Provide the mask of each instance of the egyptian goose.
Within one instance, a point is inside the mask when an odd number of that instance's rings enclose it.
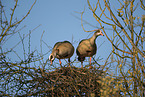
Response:
[[[49,57],[49,59],[52,65],[52,63],[56,57],[58,60],[59,58],[59,62],[61,66],[61,60],[60,59],[63,59],[68,58],[69,66],[70,64],[70,58],[73,54],[74,52],[74,48],[72,44],[68,41],[65,41],[61,42],[57,42],[54,46],[52,52]]]
[[[85,57],[90,57],[90,69],[91,67],[91,57],[96,54],[97,48],[95,41],[98,36],[102,35],[103,37],[102,31],[101,30],[97,30],[91,38],[87,39],[81,40],[76,50],[77,56],[78,54],[78,59],[81,63],[81,67],[83,67],[83,62],[85,59]]]

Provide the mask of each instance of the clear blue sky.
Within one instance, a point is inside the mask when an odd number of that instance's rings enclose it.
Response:
[[[94,25],[94,27],[86,24],[84,23],[86,30],[93,30],[97,28],[95,27],[99,27],[99,26],[91,13],[88,8],[87,1],[88,0],[37,0],[37,1],[29,15],[20,25],[19,27],[26,25],[24,29],[20,31],[21,36],[28,34],[30,29],[31,30],[41,24],[41,26],[31,33],[31,51],[36,49],[40,52],[40,39],[43,31],[45,31],[45,32],[42,39],[50,46],[53,47],[56,42],[61,41],[67,40],[71,42],[72,42],[72,38],[73,36],[73,41],[77,41],[73,44],[75,48],[76,48],[80,40],[91,37],[93,34],[88,33],[84,32],[81,26],[81,20],[80,20],[74,16],[76,16],[80,18],[81,16],[78,12],[82,12],[85,7],[85,11],[84,18],[83,19]],[[111,48],[111,44],[110,44],[105,36],[103,37],[101,37],[101,36],[97,38],[96,42],[99,48],[98,49],[96,56],[96,58],[99,57],[104,59],[102,61],[98,61],[98,63],[102,64],[105,62],[101,62],[106,59],[110,52]],[[33,4],[34,0],[19,0],[18,7],[16,10],[15,15],[18,19],[21,19],[26,13],[31,6]],[[7,48],[12,47],[17,43],[20,38],[18,34],[17,34],[9,39],[11,40],[7,42],[5,46]],[[6,7],[7,15],[8,17],[10,15],[10,11],[9,7],[13,7],[14,3],[13,0],[4,0],[3,3]],[[15,50],[17,50],[20,56],[23,55],[22,52],[22,45],[18,45]],[[43,44],[43,53],[45,53],[49,50],[48,47]],[[25,41],[26,47],[27,50],[28,39],[28,37]],[[51,52],[50,53],[46,55],[44,60],[46,60]],[[76,55],[75,52],[73,56],[71,59],[72,61]],[[17,59],[15,55],[11,55],[9,56],[13,56],[14,60]],[[89,0],[95,4],[96,0]],[[113,32],[111,31],[106,33],[108,33],[108,34]],[[113,5],[116,6],[117,4]],[[79,65],[81,64],[76,64]]]

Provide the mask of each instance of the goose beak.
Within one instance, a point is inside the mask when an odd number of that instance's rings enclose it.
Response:
[[[50,64],[52,65],[52,60],[50,60],[51,63]]]
[[[100,31],[100,35],[103,36],[104,36],[101,30]]]
[[[101,35],[102,36],[104,36],[102,32]]]

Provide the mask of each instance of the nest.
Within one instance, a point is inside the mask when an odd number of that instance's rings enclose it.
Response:
[[[59,69],[57,69],[51,72],[47,72],[40,70],[40,72],[38,72],[42,75],[40,76],[35,77],[33,80],[30,81],[34,82],[32,86],[36,88],[32,90],[36,92],[34,92],[30,91],[32,92],[26,95],[28,96],[33,95],[41,96],[41,95],[45,96],[56,97],[69,97],[73,96],[77,97],[88,96],[95,97],[99,97],[101,85],[98,83],[99,77],[103,73],[101,72],[95,68],[89,69],[85,68],[69,67],[63,67]]]

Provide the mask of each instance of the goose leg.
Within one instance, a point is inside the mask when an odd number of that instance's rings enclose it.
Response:
[[[91,64],[91,56],[90,58],[90,66]]]
[[[78,59],[81,63],[81,68],[83,68],[83,62],[85,59],[86,58],[82,56],[80,57],[79,55]]]
[[[60,58],[59,61],[61,67],[62,67]]]
[[[83,68],[83,61],[81,61],[81,68]]]
[[[90,65],[89,69],[91,69],[92,68],[91,63],[91,58],[93,57],[90,57]]]
[[[69,66],[70,68],[70,58],[68,58]]]

